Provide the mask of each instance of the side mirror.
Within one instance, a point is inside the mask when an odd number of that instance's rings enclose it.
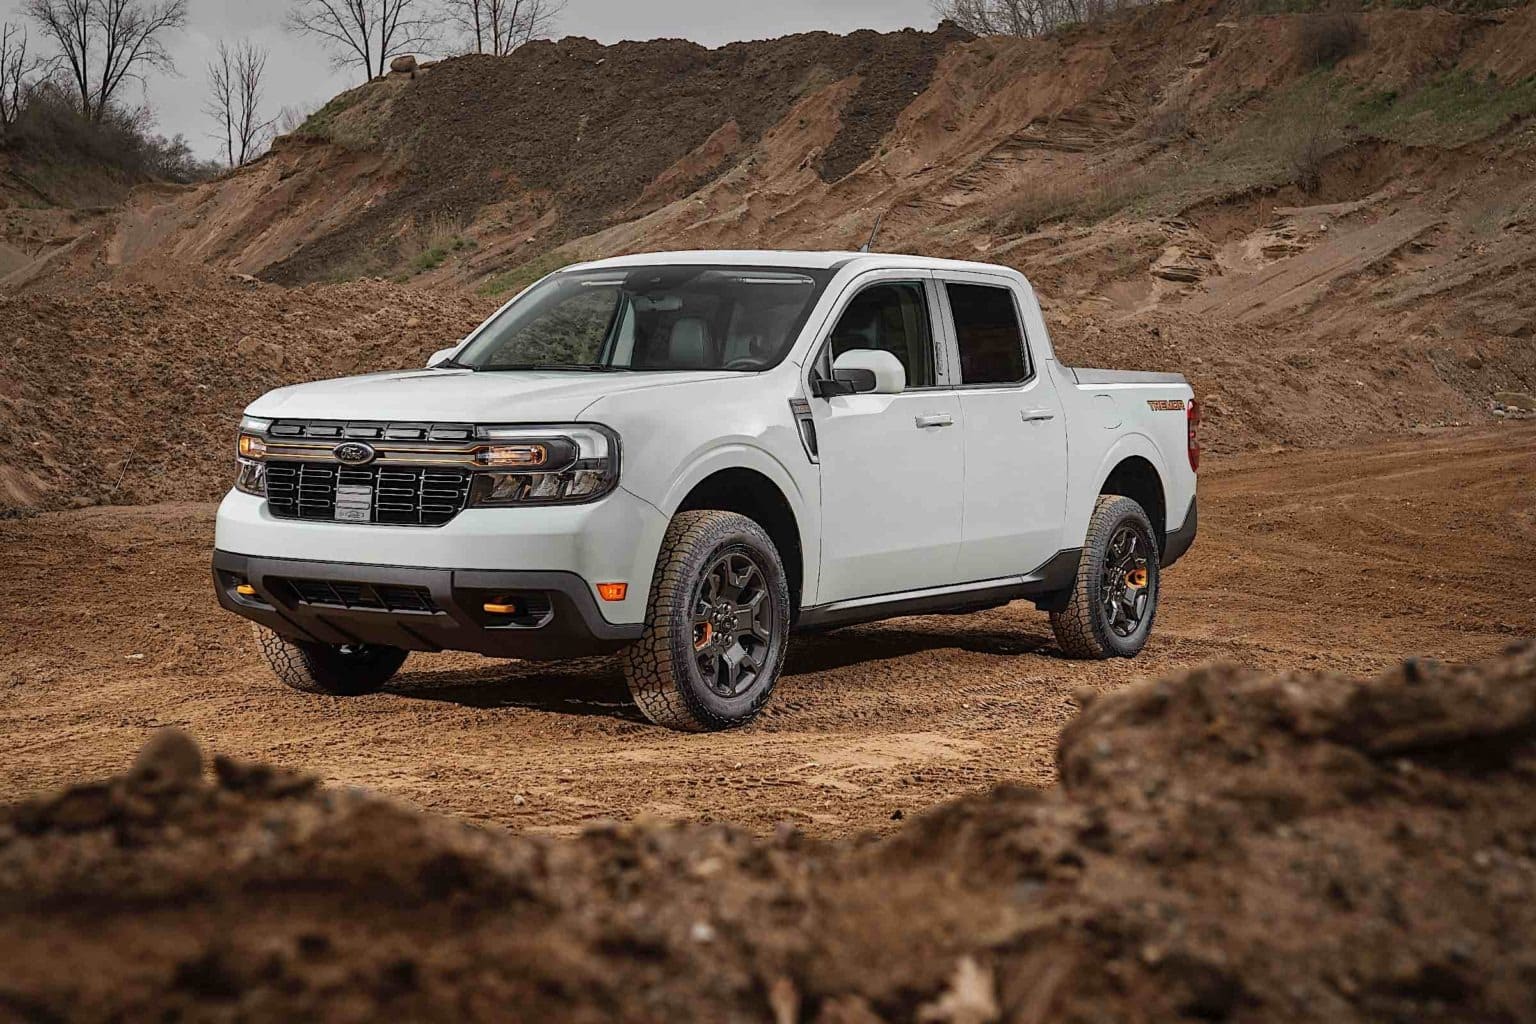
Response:
[[[833,385],[844,384],[848,389],[838,392],[843,394],[856,393],[899,394],[907,387],[904,367],[894,354],[883,350],[865,349],[854,349],[839,355],[833,364]]]
[[[430,356],[426,364],[427,368],[433,368],[450,357],[457,351],[457,345],[451,347],[442,349],[435,352]]]

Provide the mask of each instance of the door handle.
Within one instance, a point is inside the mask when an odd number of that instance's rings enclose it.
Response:
[[[915,423],[918,428],[928,428],[952,426],[954,421],[950,414],[932,414],[915,417]]]
[[[1035,410],[1025,410],[1021,411],[1021,417],[1024,422],[1029,422],[1048,421],[1055,418],[1055,412],[1043,409],[1037,409]]]

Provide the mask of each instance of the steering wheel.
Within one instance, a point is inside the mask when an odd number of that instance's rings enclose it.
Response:
[[[728,361],[722,366],[723,370],[732,370],[755,371],[765,369],[764,361],[756,357],[735,357]]]

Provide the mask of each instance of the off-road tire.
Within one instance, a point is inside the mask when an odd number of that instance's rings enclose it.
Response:
[[[650,722],[681,731],[713,731],[743,726],[757,715],[768,700],[781,670],[786,650],[791,607],[785,572],[776,546],[756,522],[735,513],[707,510],[682,512],[673,517],[663,541],[648,600],[644,631],[640,639],[626,648],[620,657],[632,699]],[[706,685],[699,669],[693,613],[710,566],[731,551],[746,553],[761,571],[772,608],[773,634],[751,689],[727,699]]]
[[[340,648],[308,641],[290,639],[253,623],[253,632],[259,649],[273,672],[281,682],[295,689],[310,693],[337,696],[356,696],[377,692],[396,674],[407,658],[408,651],[388,646],[368,645],[356,652],[347,652]]]
[[[1060,650],[1068,657],[1076,659],[1107,659],[1113,657],[1133,658],[1145,646],[1155,618],[1159,593],[1159,549],[1151,522],[1142,506],[1131,498],[1113,495],[1100,495],[1091,516],[1077,573],[1063,609],[1050,613],[1050,619]],[[1136,629],[1128,636],[1120,636],[1112,628],[1103,606],[1105,568],[1111,542],[1119,530],[1127,526],[1137,532],[1150,554],[1146,561],[1148,599],[1145,611]]]

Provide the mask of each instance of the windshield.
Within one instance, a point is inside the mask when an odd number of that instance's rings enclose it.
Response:
[[[696,370],[760,371],[778,364],[786,355],[833,271],[713,266],[654,266],[639,268],[564,272],[550,276],[491,320],[451,364],[484,371],[523,369],[675,371]]]

